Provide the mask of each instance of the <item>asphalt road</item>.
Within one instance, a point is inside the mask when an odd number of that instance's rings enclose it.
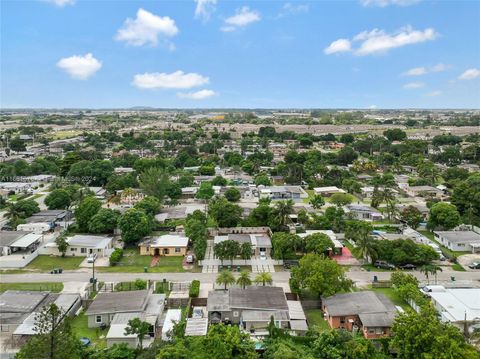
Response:
[[[98,272],[95,277],[100,281],[110,282],[129,281],[139,278],[152,280],[189,281],[196,279],[205,282],[213,283],[218,274],[214,273],[104,273]],[[61,274],[38,273],[6,274],[0,275],[0,282],[87,282],[91,276],[91,272],[80,272],[68,271]],[[437,278],[439,283],[451,282],[451,276],[455,277],[457,283],[462,284],[480,287],[480,271],[470,272],[445,271],[438,273]],[[359,285],[364,285],[371,282],[376,275],[379,280],[386,280],[390,278],[391,272],[369,272],[358,269],[354,267],[346,275]],[[287,283],[290,277],[290,272],[271,272],[273,281],[277,283]],[[409,272],[413,274],[423,283],[426,283],[425,275],[417,271]],[[433,278],[429,278],[433,282]]]

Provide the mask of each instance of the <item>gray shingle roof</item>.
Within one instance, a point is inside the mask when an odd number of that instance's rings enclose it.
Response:
[[[142,312],[143,312],[147,304],[148,290],[140,290],[138,291],[110,292],[108,293],[99,293],[91,304],[86,313],[86,315],[90,315],[106,313]]]

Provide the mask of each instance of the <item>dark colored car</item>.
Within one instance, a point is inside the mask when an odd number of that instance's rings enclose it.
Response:
[[[378,260],[376,261],[375,261],[374,265],[376,268],[392,270],[394,270],[397,268],[392,264],[384,261]]]
[[[414,270],[416,269],[416,265],[412,264],[406,264],[399,266],[400,269],[407,270]]]
[[[469,265],[467,266],[471,269],[480,269],[480,262],[474,262]]]

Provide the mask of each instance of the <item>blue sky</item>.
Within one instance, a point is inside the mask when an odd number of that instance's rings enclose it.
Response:
[[[412,108],[480,108],[480,1],[361,0],[355,1],[229,1],[225,0],[143,1],[99,1],[67,0],[11,1],[1,0],[1,82],[0,105],[4,108],[15,107],[60,108],[87,107],[96,108],[142,106],[189,108],[213,107],[260,108]]]

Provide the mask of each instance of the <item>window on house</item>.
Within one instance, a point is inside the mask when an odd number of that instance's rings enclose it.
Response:
[[[96,318],[96,323],[101,323],[102,321],[102,316],[101,315],[97,315]]]
[[[383,334],[383,332],[382,328],[376,328],[375,330],[375,334]]]
[[[86,248],[81,248],[81,253],[86,253],[86,251],[87,253]]]
[[[181,248],[179,247],[175,247],[175,253],[180,253],[181,252]]]
[[[345,317],[340,317],[340,323],[343,324],[345,323]]]

